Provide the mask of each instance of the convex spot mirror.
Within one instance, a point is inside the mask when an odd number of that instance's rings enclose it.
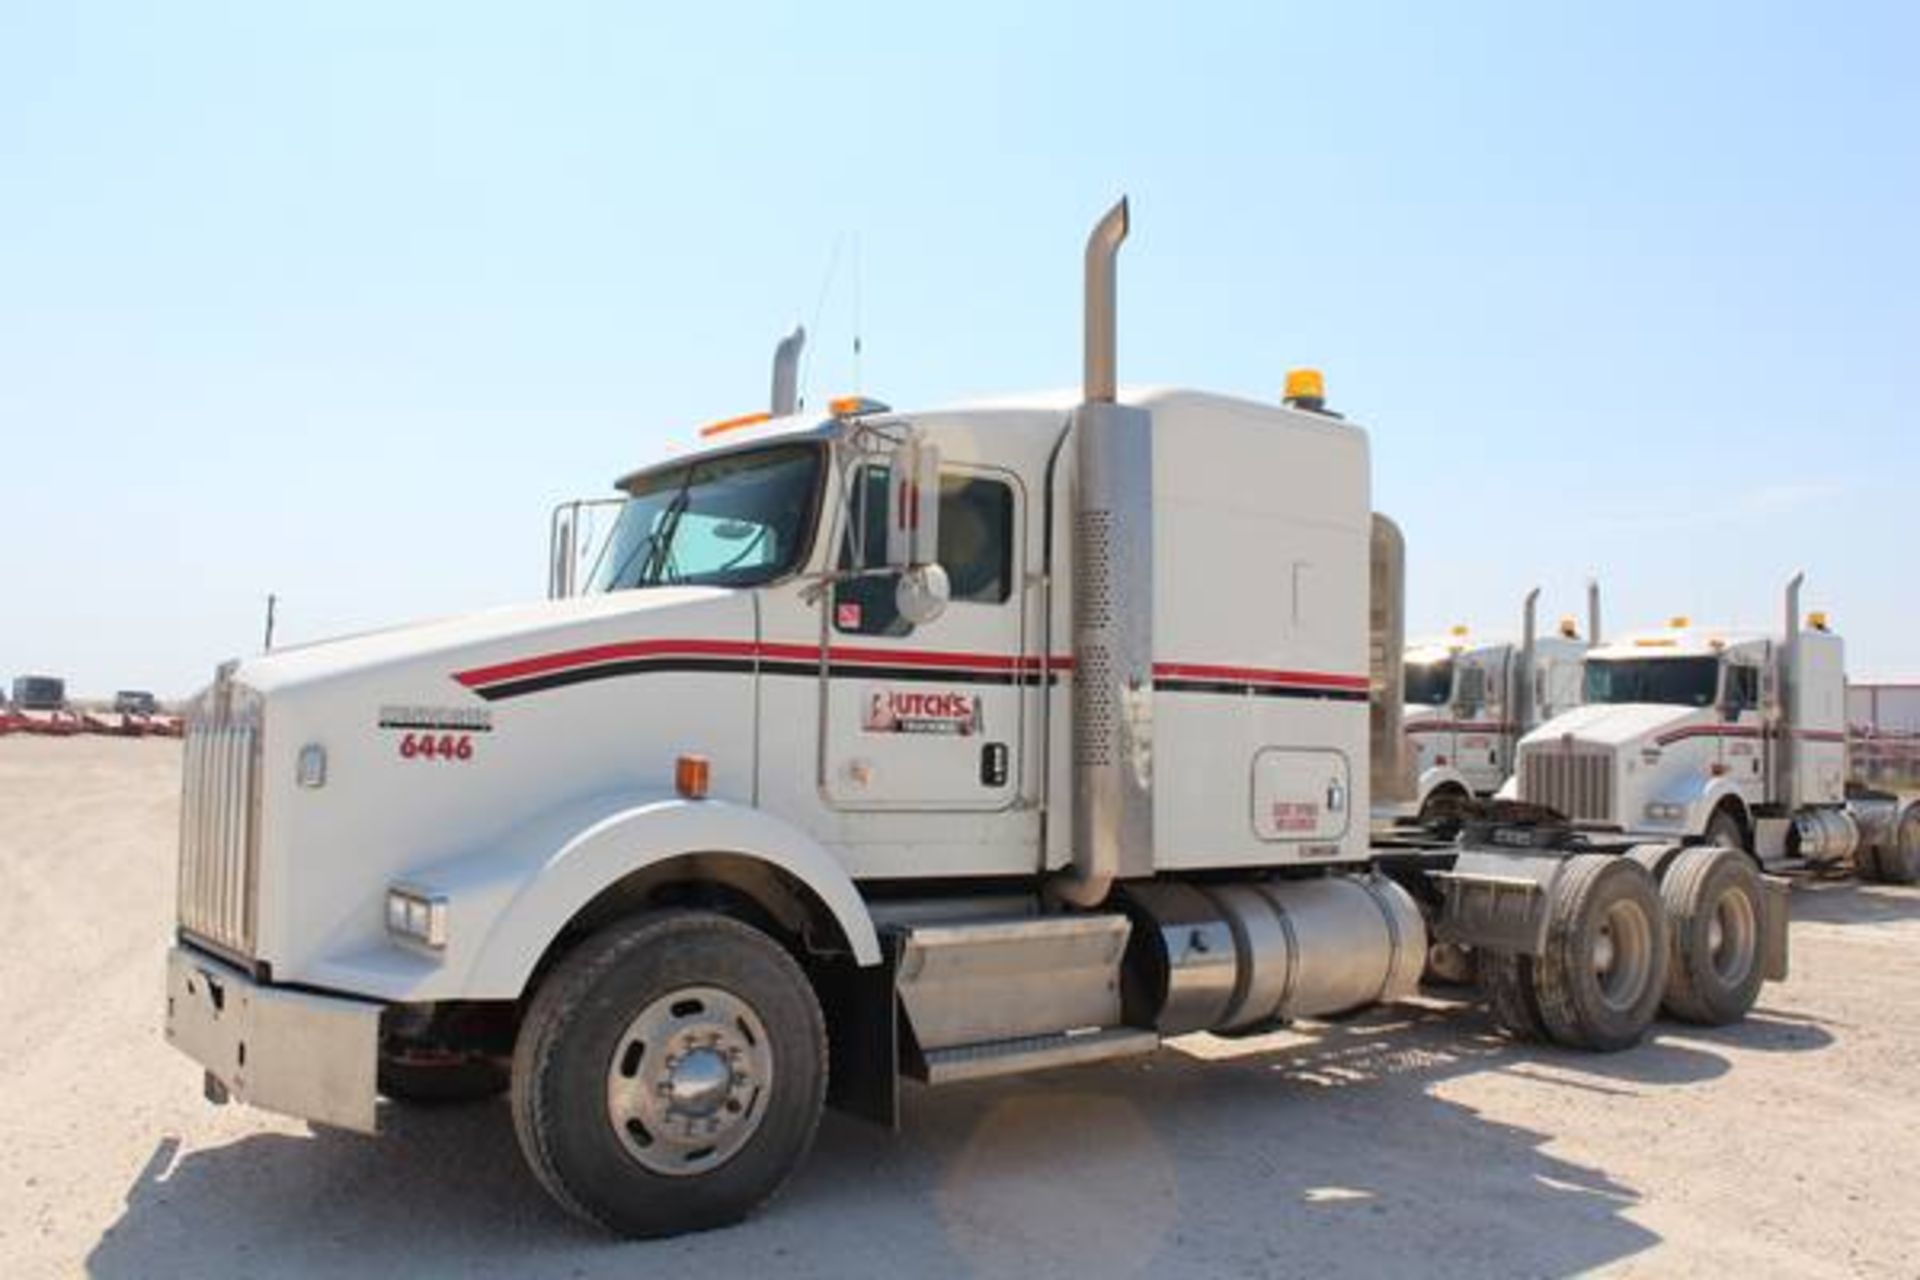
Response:
[[[895,587],[895,604],[900,617],[912,625],[919,626],[932,622],[942,614],[950,598],[950,582],[944,568],[937,563],[909,567],[900,571]]]

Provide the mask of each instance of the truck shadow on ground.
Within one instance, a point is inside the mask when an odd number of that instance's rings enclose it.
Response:
[[[1309,1269],[1317,1274],[1571,1275],[1644,1251],[1658,1238],[1624,1216],[1636,1196],[1604,1173],[1544,1153],[1552,1135],[1494,1121],[1433,1091],[1451,1077],[1493,1071],[1617,1095],[1714,1078],[1729,1070],[1713,1041],[1787,1051],[1817,1049],[1830,1039],[1814,1024],[1766,1015],[1707,1038],[1670,1028],[1636,1051],[1601,1057],[1512,1045],[1479,1012],[1426,1001],[1307,1031],[1236,1042],[1194,1036],[1138,1061],[930,1091],[909,1090],[901,1135],[829,1115],[814,1154],[781,1198],[743,1227],[663,1242],[624,1244],[577,1225],[551,1206],[522,1165],[504,1104],[390,1112],[380,1140],[333,1132],[263,1134],[182,1155],[181,1139],[165,1139],[128,1192],[126,1209],[87,1260],[93,1276],[437,1274],[592,1277],[695,1264],[721,1275],[777,1270],[781,1279],[875,1275],[1260,1275]]]
[[[1868,883],[1847,879],[1809,877],[1794,881],[1791,912],[1795,921],[1851,925],[1874,925],[1920,918],[1920,888]]]

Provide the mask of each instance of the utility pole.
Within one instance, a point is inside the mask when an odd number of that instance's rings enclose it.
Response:
[[[276,617],[277,595],[270,593],[267,598],[264,639],[263,649],[267,651],[272,650]]]

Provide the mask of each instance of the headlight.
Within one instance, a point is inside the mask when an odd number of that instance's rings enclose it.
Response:
[[[1667,802],[1650,802],[1645,807],[1645,818],[1654,821],[1667,822],[1680,821],[1685,815],[1685,805]]]
[[[445,897],[409,888],[394,887],[389,889],[386,901],[386,921],[389,932],[399,938],[436,949],[446,946],[448,906]]]

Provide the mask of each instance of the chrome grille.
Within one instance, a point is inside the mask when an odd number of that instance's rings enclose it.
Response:
[[[1607,751],[1568,750],[1557,745],[1522,751],[1519,796],[1526,803],[1546,807],[1573,821],[1614,822],[1619,820],[1614,810],[1612,753]]]
[[[255,944],[255,883],[258,837],[258,725],[234,718],[230,690],[215,687],[219,696],[204,697],[185,734],[177,897],[178,922],[183,930],[228,951],[251,958]]]

